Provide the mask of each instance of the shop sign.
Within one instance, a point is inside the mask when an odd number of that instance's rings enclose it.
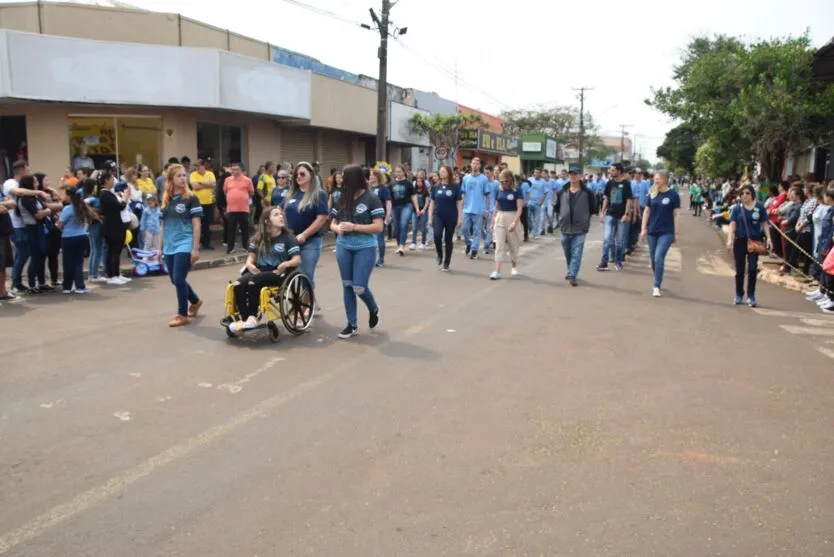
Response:
[[[436,159],[440,160],[444,160],[448,158],[449,154],[448,148],[444,147],[437,147],[435,151],[435,155]]]
[[[528,153],[536,153],[541,152],[542,148],[541,142],[528,142],[526,141],[522,143],[522,151]]]
[[[546,150],[545,154],[546,158],[555,159],[557,158],[557,144],[555,140],[551,139],[546,139]]]
[[[70,126],[70,148],[72,153],[83,153],[89,155],[114,155],[116,151],[115,127],[104,122],[82,123],[73,122]]]
[[[481,130],[480,129],[478,150],[488,152],[493,152],[503,154],[516,154],[518,143],[517,138]]]
[[[464,128],[459,130],[459,148],[465,150],[473,150],[478,148],[479,140],[479,130],[476,128]]]

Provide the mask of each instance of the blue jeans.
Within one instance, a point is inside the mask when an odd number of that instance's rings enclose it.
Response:
[[[494,210],[493,212],[489,212],[487,216],[485,217],[483,225],[485,238],[484,241],[485,250],[489,250],[494,240],[492,236],[492,229],[491,225],[494,217]]]
[[[377,264],[384,264],[385,253],[386,249],[386,244],[385,231],[383,227],[383,231],[377,234],[376,233],[378,255],[377,256]]]
[[[322,237],[318,236],[307,239],[301,247],[301,251],[300,255],[301,259],[301,270],[310,280],[315,291],[315,272],[322,250]]]
[[[541,222],[543,215],[543,206],[531,201],[528,207],[528,220],[530,231],[534,238],[539,237],[541,226]]]
[[[90,224],[89,230],[90,252],[88,264],[89,279],[98,278],[100,274],[99,270],[101,262],[103,259],[105,243],[101,231],[101,223]]]
[[[464,213],[463,231],[466,244],[472,252],[477,252],[479,248],[482,233],[483,221],[483,214],[479,213]]]
[[[199,298],[188,283],[186,279],[191,266],[191,253],[177,253],[170,255],[165,255],[165,262],[168,269],[170,281],[174,284],[176,290],[178,306],[178,314],[182,316],[187,316],[188,304],[189,302],[193,304],[200,300]]]
[[[413,211],[413,206],[409,203],[401,205],[393,206],[393,223],[397,244],[399,247],[405,245],[407,241],[408,226],[410,222]]]
[[[579,272],[582,259],[586,234],[562,234],[561,242],[567,263],[567,273],[568,277],[573,279],[577,278]]]
[[[665,258],[670,247],[674,240],[674,234],[665,234],[660,236],[648,235],[647,240],[652,268],[654,273],[654,287],[660,288],[663,279],[665,262]]]
[[[342,282],[344,302],[348,324],[357,326],[357,294],[365,304],[369,311],[377,311],[378,307],[369,287],[369,279],[374,267],[374,263],[376,255],[376,248],[372,247],[353,250],[347,248],[337,243],[336,257]]]
[[[622,265],[624,259],[625,249],[629,227],[627,223],[622,222],[621,219],[610,216],[605,216],[604,221],[604,235],[601,266],[607,266],[609,259],[613,259],[616,264]]]
[[[13,267],[12,276],[12,288],[23,289],[22,276],[23,269],[30,256],[28,236],[25,228],[14,228],[12,240],[14,245]]]
[[[417,245],[418,231],[422,233],[422,243],[426,245],[428,228],[427,224],[428,218],[428,213],[424,212],[420,217],[415,213],[412,214],[412,243]]]

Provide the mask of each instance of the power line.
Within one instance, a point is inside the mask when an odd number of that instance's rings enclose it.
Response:
[[[364,26],[361,22],[325,9],[302,2],[298,0],[280,0],[288,4],[293,5],[330,18],[359,27]]]

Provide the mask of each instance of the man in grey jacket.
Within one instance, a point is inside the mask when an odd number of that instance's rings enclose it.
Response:
[[[565,279],[570,281],[571,286],[578,286],[578,276],[584,248],[585,238],[590,226],[591,216],[597,212],[597,203],[594,195],[581,180],[582,170],[578,164],[569,164],[569,185],[563,188],[557,197],[556,207],[559,218],[561,234],[561,241],[567,263],[567,272]]]

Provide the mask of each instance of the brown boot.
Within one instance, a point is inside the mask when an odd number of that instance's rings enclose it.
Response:
[[[169,327],[179,327],[184,326],[189,324],[190,322],[189,318],[178,314],[169,322]]]

